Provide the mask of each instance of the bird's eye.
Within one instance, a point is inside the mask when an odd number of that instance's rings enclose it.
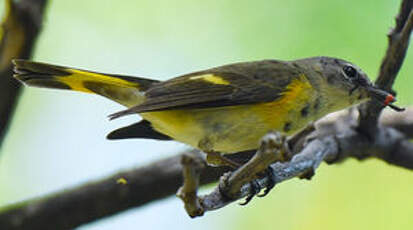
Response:
[[[353,79],[357,77],[358,73],[356,69],[354,67],[347,65],[348,66],[344,66],[343,69],[344,72],[348,78]]]

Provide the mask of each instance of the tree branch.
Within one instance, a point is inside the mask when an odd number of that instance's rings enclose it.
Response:
[[[138,207],[157,200],[173,195],[182,184],[182,167],[180,163],[182,155],[177,155],[148,165],[116,174],[104,179],[93,182],[57,193],[38,199],[32,199],[2,208],[0,212],[0,229],[25,229],[29,228],[36,229],[71,229],[81,225],[134,207]],[[348,124],[357,121],[357,113],[348,114],[344,111],[327,117],[317,123],[317,130],[306,136],[313,138],[314,133],[319,140],[311,141],[306,148],[297,149],[301,154],[295,156],[291,162],[273,165],[275,181],[279,183],[317,166],[323,160],[332,163],[337,163],[351,156],[364,160],[366,152],[372,156],[381,158],[392,164],[411,169],[413,165],[413,148],[409,142],[397,142],[396,134],[391,135],[395,138],[381,138],[372,145],[367,139],[352,129],[348,128]],[[384,132],[390,131],[413,139],[412,131],[407,128],[413,126],[413,106],[401,114],[386,109],[382,119]],[[217,181],[221,175],[229,170],[228,168],[206,166],[201,172],[200,184],[204,185]],[[204,207],[209,211],[226,205],[229,201],[222,202],[215,205],[211,202],[218,200],[222,200],[219,195],[215,200],[211,195],[202,198]],[[391,144],[394,148],[388,147],[376,155],[376,150]],[[248,189],[248,185],[242,188],[241,196],[245,196]],[[337,137],[333,135],[343,131],[347,135]],[[127,184],[117,183],[119,178],[124,178]],[[322,146],[330,146],[326,152],[321,152]],[[259,184],[264,187],[267,182],[263,179]],[[403,130],[410,130],[404,134]]]
[[[21,0],[17,2],[10,0],[6,0],[6,12],[1,25],[0,34],[0,105],[0,146],[6,132],[14,110],[20,90],[20,85],[16,80],[11,77],[13,75],[11,59],[20,58],[29,59],[34,48],[34,45],[40,31],[43,18],[46,0]]]
[[[72,229],[82,224],[104,217],[109,216],[129,208],[141,206],[150,202],[161,199],[174,194],[182,184],[182,176],[181,155],[167,158],[143,167],[118,173],[107,178],[74,188],[50,195],[44,198],[30,200],[7,207],[3,208],[1,212],[0,223],[0,229],[6,229],[10,230],[19,229],[48,229],[52,230],[59,229]],[[217,180],[221,174],[225,172],[225,168],[215,168],[207,167],[202,171],[201,184],[207,184]],[[116,183],[121,178],[125,179],[127,183]]]
[[[305,149],[300,153],[296,155],[288,163],[280,163],[278,162],[270,166],[273,176],[272,180],[277,184],[289,179],[300,176],[307,173],[309,171],[315,171],[324,159],[336,154],[338,148],[336,143],[332,142],[333,139],[329,137],[321,140],[317,139],[309,143]],[[213,192],[200,198],[202,206],[201,207],[204,212],[219,209],[232,202],[241,198],[249,195],[251,190],[251,184],[248,183],[243,185],[238,194],[230,199],[222,193],[218,186]],[[269,177],[265,177],[257,180],[258,184],[261,189],[266,188],[269,183]],[[220,184],[228,182],[221,180]]]
[[[350,157],[356,158],[361,160],[370,157],[379,158],[391,164],[403,167],[409,169],[413,169],[413,143],[409,142],[404,134],[390,127],[379,127],[373,139],[367,138],[364,134],[357,131],[354,126],[348,126],[349,122],[352,123],[357,122],[357,116],[351,115],[336,118],[333,124],[324,123],[322,122],[317,130],[311,134],[311,140],[287,163],[276,163],[271,165],[273,180],[276,184],[295,177],[300,177],[316,170],[322,161],[329,163],[338,163]],[[249,183],[243,185],[239,193],[229,199],[227,194],[223,194],[221,186],[228,186],[226,177],[222,177],[219,186],[211,193],[200,198],[200,210],[209,211],[219,209],[232,202],[248,195],[251,189]],[[269,183],[269,177],[263,177],[257,181],[261,189],[267,187]]]
[[[403,0],[401,4],[399,12],[396,18],[396,25],[394,29],[392,29],[388,35],[388,47],[385,55],[382,61],[379,74],[375,83],[376,86],[387,91],[391,91],[391,89],[404,60],[409,44],[409,40],[413,27],[413,0]],[[374,135],[377,128],[377,121],[380,115],[381,111],[384,107],[374,100],[360,106],[360,121],[359,125],[361,130],[362,130],[367,134]]]

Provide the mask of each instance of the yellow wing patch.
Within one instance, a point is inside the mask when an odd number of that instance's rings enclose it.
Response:
[[[221,77],[211,74],[205,74],[207,75],[203,75],[190,77],[190,80],[196,80],[200,79],[206,82],[213,83],[211,84],[225,85],[229,85],[230,83],[230,82],[226,80]]]

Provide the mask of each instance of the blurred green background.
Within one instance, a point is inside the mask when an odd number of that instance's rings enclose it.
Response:
[[[209,0],[205,1],[183,0],[87,0],[54,1],[49,4],[43,31],[38,41],[34,60],[89,69],[101,72],[120,73],[163,79],[197,70],[234,62],[273,58],[278,59],[291,59],[321,55],[340,57],[356,63],[374,79],[387,44],[386,34],[394,23],[394,18],[399,6],[399,0],[355,0],[341,1],[319,0]],[[252,229],[412,229],[413,197],[413,173],[373,159],[361,163],[351,159],[340,165],[328,166],[322,165],[311,182],[296,179],[280,184],[264,199],[254,199],[246,208],[234,204],[196,219],[187,217],[180,201],[173,197],[83,226],[78,229]],[[0,206],[59,190],[111,174],[122,169],[145,164],[160,158],[172,155],[186,146],[178,143],[143,140],[132,140],[113,142],[104,139],[109,131],[139,119],[135,117],[109,122],[106,115],[118,111],[121,107],[100,97],[70,92],[35,89],[25,89],[7,137],[0,153]],[[413,50],[411,46],[395,87],[398,92],[399,104],[408,105],[413,103]]]

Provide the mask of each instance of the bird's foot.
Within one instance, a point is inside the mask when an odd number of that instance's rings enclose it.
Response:
[[[286,138],[276,131],[275,133],[269,133],[263,138],[259,149],[253,157],[246,163],[226,177],[220,188],[221,193],[226,197],[230,198],[230,199],[242,196],[247,196],[245,202],[241,205],[245,205],[252,200],[252,198],[258,194],[261,188],[265,188],[264,193],[260,197],[267,195],[275,185],[273,171],[270,165],[276,162],[280,162],[285,161],[285,157],[289,151],[286,142]],[[266,180],[262,179],[266,178]]]

